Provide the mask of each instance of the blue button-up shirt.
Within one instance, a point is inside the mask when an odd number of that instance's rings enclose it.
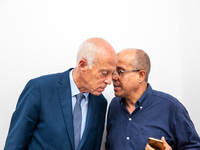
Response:
[[[82,99],[81,102],[82,118],[81,131],[81,137],[82,137],[85,127],[87,114],[88,108],[89,96],[88,98],[89,93],[83,93],[85,97],[85,98]],[[80,93],[79,89],[77,87],[73,79],[72,73],[73,71],[72,69],[70,72],[70,83],[71,87],[72,99],[72,106],[73,110],[72,108],[73,111],[75,106],[76,101],[76,97],[75,96]]]
[[[148,138],[151,137],[159,139],[164,135],[165,139],[172,148],[174,150],[181,150],[185,149],[200,150],[200,139],[190,118],[187,111],[183,105],[175,98],[165,93],[156,91],[152,89],[148,83],[148,87],[145,92],[136,103],[135,106],[136,108],[131,115],[125,106],[125,99],[117,97],[113,98],[110,104],[108,112],[107,121],[107,131],[106,146],[106,150],[144,150],[146,145],[148,142]]]

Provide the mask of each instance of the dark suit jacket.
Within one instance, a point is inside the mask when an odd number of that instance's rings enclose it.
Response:
[[[20,96],[17,104],[16,109],[12,117],[9,131],[5,146],[5,150],[22,150],[26,149],[33,150],[74,150],[74,136],[72,108],[71,91],[69,77],[69,72],[71,69],[63,73],[56,74],[52,75],[43,76],[29,81]],[[104,130],[105,116],[107,106],[107,102],[103,95],[95,96],[89,93],[89,98],[88,111],[86,125],[79,147],[79,150],[99,150],[101,145],[103,130]]]

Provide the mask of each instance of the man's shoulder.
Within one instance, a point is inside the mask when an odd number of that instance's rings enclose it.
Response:
[[[64,72],[50,74],[44,75],[34,78],[30,80],[29,80],[27,84],[30,85],[34,85],[34,84],[39,86],[42,87],[49,87],[53,86],[57,85],[55,86],[59,85],[58,83],[60,82],[62,85],[61,81],[62,83],[65,79],[65,81],[69,80],[67,78],[69,75],[69,70],[68,70]],[[62,79],[65,78],[64,80]]]
[[[112,100],[112,102],[119,102],[121,99],[121,97],[114,97]]]
[[[117,107],[115,106],[120,105],[121,99],[120,97],[114,97],[111,101],[110,103],[110,107],[114,107],[112,106]]]
[[[48,80],[52,80],[52,79],[60,77],[63,73],[53,73],[55,74],[51,74],[43,75],[39,77],[33,78],[33,80],[41,81]]]
[[[36,80],[43,80],[41,81],[46,80],[50,80],[56,78],[58,78],[66,74],[66,75],[70,73],[68,72],[71,70],[67,70],[67,71],[56,73],[49,74],[43,75],[39,77],[33,78]]]
[[[154,90],[152,95],[154,100],[156,100],[166,105],[168,105],[172,107],[176,107],[174,108],[181,110],[185,110],[185,107],[184,106],[178,99],[171,95],[167,93],[160,91],[158,91]]]
[[[175,97],[167,93],[161,91],[153,90],[153,96],[155,96],[161,99],[163,99],[167,100],[172,101],[176,99]]]

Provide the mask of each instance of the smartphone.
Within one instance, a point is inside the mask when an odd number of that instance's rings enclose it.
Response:
[[[150,137],[149,137],[148,141],[149,139],[149,145],[155,149],[158,150],[164,150],[164,145],[162,140],[161,142],[161,140]]]

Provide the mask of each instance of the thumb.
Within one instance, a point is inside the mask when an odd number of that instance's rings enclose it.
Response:
[[[164,136],[162,136],[161,141],[163,141],[164,146],[166,143],[167,143]]]
[[[163,135],[161,139],[164,143],[165,140],[165,137]]]
[[[172,150],[172,149],[166,141],[163,135],[161,139],[162,140],[165,148],[164,149],[168,150]]]

